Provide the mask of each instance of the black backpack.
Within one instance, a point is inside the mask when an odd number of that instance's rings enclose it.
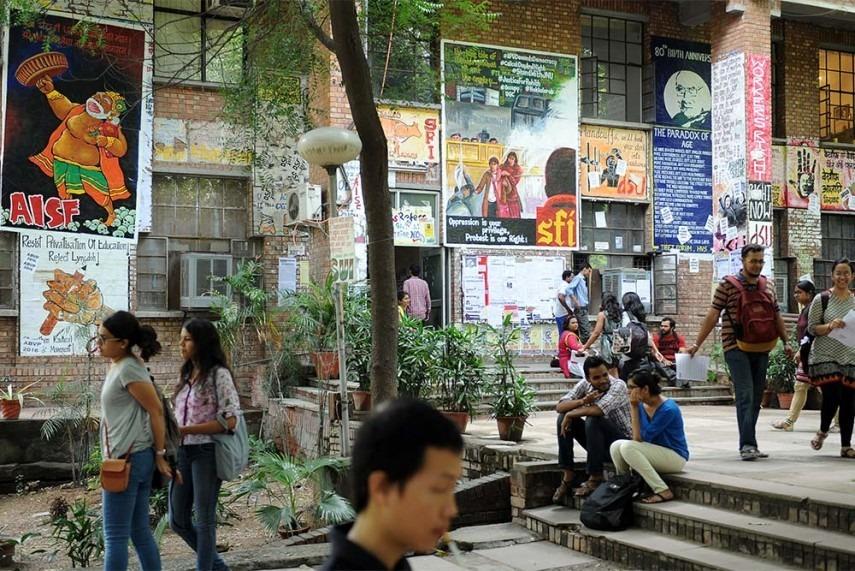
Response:
[[[642,482],[640,476],[633,474],[618,475],[599,485],[583,504],[581,510],[581,522],[588,528],[604,531],[622,531],[633,524],[633,500],[641,492]]]
[[[799,340],[800,345],[799,352],[800,359],[802,370],[807,374],[810,353],[815,336],[806,331],[805,337]],[[828,291],[821,292],[820,297],[821,297],[822,315],[821,322],[825,323],[825,314],[830,298],[831,293],[829,289]],[[810,310],[808,305],[805,310],[806,311]]]
[[[612,343],[612,352],[618,355],[622,355],[634,360],[644,358],[648,352],[648,332],[646,326],[638,321],[632,313],[628,313],[630,321],[627,326],[621,327],[614,331]]]

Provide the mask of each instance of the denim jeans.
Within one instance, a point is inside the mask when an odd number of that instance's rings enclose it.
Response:
[[[171,483],[169,497],[169,518],[170,528],[178,534],[196,553],[196,571],[226,571],[228,567],[216,550],[216,509],[219,492],[222,482],[217,476],[214,443],[203,444],[180,446],[178,456],[178,468],[183,478],[183,484]]]
[[[558,338],[559,340],[563,332],[566,320],[568,319],[569,315],[565,315],[563,316],[555,316],[555,320],[558,330]]]
[[[736,411],[739,434],[739,449],[746,447],[757,447],[755,428],[761,407],[761,400],[766,384],[766,371],[768,366],[769,352],[745,352],[739,349],[731,349],[724,354],[733,382],[736,404]]]
[[[591,416],[584,418],[573,418],[566,435],[561,435],[561,424],[566,414],[562,413],[558,415],[557,432],[559,455],[558,465],[564,469],[573,469],[574,464],[573,441],[576,440],[587,452],[586,470],[589,475],[602,473],[605,460],[609,457],[611,444],[617,440],[628,438],[610,420],[603,416]]]
[[[131,467],[128,488],[122,493],[102,492],[103,516],[103,526],[105,542],[105,556],[104,567],[105,571],[125,571],[128,567],[128,540],[132,540],[142,571],[161,571],[161,562],[159,552],[150,527],[149,518],[149,501],[154,464],[154,451],[150,448],[130,455]]]
[[[577,318],[579,327],[579,335],[580,339],[583,343],[587,342],[592,332],[592,331],[588,315],[588,306],[575,308],[573,315]],[[572,316],[568,315],[568,319]]]

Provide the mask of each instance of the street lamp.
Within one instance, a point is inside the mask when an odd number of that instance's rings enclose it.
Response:
[[[337,216],[337,187],[336,172],[339,166],[356,158],[362,150],[362,144],[360,138],[355,132],[337,127],[320,127],[312,130],[302,135],[297,144],[297,152],[310,164],[318,165],[326,169],[329,177],[329,218]]]

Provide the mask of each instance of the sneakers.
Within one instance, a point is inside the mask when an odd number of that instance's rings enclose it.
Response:
[[[760,451],[760,450],[755,447],[749,446],[744,446],[740,452],[740,456],[743,461],[751,461],[755,460],[759,458],[768,458],[769,455]]]
[[[781,419],[770,424],[775,429],[789,432],[793,431],[794,422],[789,418]]]
[[[563,480],[553,495],[552,499],[553,503],[559,503],[568,493],[571,489],[572,485],[572,481]]]

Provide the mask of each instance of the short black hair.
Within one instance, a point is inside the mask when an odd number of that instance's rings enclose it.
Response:
[[[657,395],[661,393],[660,381],[661,377],[650,368],[645,367],[636,370],[635,372],[631,373],[628,379],[639,388],[648,387],[650,395]]]
[[[587,269],[593,269],[591,264],[589,263],[584,263],[580,269],[579,271],[581,271]]]
[[[741,251],[741,258],[743,259],[747,258],[748,255],[752,253],[757,252],[763,253],[766,247],[760,244],[752,243],[744,245]]]
[[[840,258],[833,261],[831,268],[831,273],[833,273],[835,269],[838,265],[848,265],[851,271],[855,272],[855,268],[853,268],[853,264],[849,258],[843,257],[845,258]]]
[[[600,366],[604,366],[609,369],[609,364],[605,360],[598,356],[591,356],[586,358],[583,364],[583,369],[586,380],[588,377],[589,371]]]
[[[562,280],[566,280],[568,277],[572,277],[574,274],[572,270],[564,270],[562,274]]]
[[[357,432],[351,458],[351,474],[353,503],[358,514],[365,509],[369,502],[368,478],[375,471],[383,471],[391,483],[405,486],[409,479],[423,467],[426,450],[430,447],[460,453],[463,449],[463,439],[457,427],[447,418],[426,402],[412,399],[398,399],[379,406]]]
[[[402,301],[408,294],[406,291],[402,290],[398,290],[397,294],[397,298],[398,302]]]
[[[419,265],[413,264],[415,265],[411,265],[409,269],[411,274],[414,276],[418,277],[421,273],[421,269]]]
[[[808,280],[802,280],[797,283],[795,287],[800,290],[808,294],[811,298],[815,297],[816,293],[816,286],[812,281]]]
[[[663,322],[668,322],[672,331],[674,331],[676,327],[676,323],[674,319],[670,317],[665,317],[660,321]]]

